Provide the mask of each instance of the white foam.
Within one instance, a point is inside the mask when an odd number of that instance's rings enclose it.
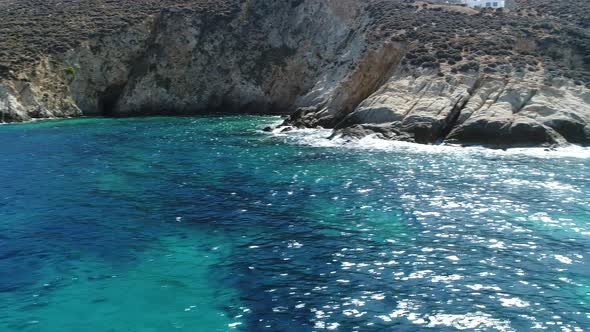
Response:
[[[285,128],[276,128],[269,134],[279,137],[285,138],[292,143],[316,147],[340,147],[356,149],[412,153],[425,153],[462,154],[470,155],[474,154],[496,156],[505,156],[518,155],[540,158],[580,158],[585,159],[590,158],[590,147],[583,147],[575,145],[566,146],[553,149],[541,148],[512,148],[504,150],[486,148],[477,146],[465,147],[450,144],[430,145],[398,141],[385,140],[372,135],[367,136],[360,139],[356,139],[337,137],[329,139],[333,132],[331,129],[296,129],[286,132],[280,132]]]

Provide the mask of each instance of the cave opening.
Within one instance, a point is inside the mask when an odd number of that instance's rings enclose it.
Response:
[[[127,83],[122,84],[117,84],[109,86],[98,98],[98,109],[100,114],[108,117],[116,115],[116,108],[121,95]]]

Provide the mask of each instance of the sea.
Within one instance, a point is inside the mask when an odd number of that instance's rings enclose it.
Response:
[[[371,136],[360,140],[328,139],[330,131],[318,129],[265,132],[261,129],[282,121],[278,116],[210,116],[206,117],[89,118],[2,125],[0,129],[0,331],[75,332],[251,331],[590,331],[590,149],[579,147],[494,150],[441,145],[432,146],[386,141]]]

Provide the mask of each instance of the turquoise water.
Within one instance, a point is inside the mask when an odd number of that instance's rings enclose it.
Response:
[[[532,150],[509,152],[396,144],[370,140],[344,145],[323,139],[325,131],[302,131],[287,135],[262,133],[260,129],[280,119],[272,117],[212,117],[202,118],[85,119],[0,126],[0,331],[309,331],[313,330],[360,331],[474,330],[527,331],[537,327],[550,331],[582,331],[590,328],[590,160],[586,152],[563,153]]]

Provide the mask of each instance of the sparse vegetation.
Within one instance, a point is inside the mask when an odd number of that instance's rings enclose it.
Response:
[[[369,3],[368,8],[374,19],[375,31],[373,38],[377,41],[385,36],[393,36],[392,40],[406,40],[410,44],[404,65],[411,67],[421,67],[440,68],[430,63],[438,63],[442,71],[457,72],[479,70],[488,74],[505,74],[513,70],[519,72],[544,70],[546,78],[561,76],[573,78],[585,84],[590,84],[590,32],[587,28],[590,21],[590,2],[583,0],[576,0],[564,2],[545,0],[515,0],[516,9],[499,11],[483,10],[472,13],[449,10],[430,10],[425,10],[418,6],[400,1],[376,0]]]
[[[75,68],[74,68],[70,66],[65,69],[65,73],[70,76],[74,76],[76,72]]]
[[[400,0],[365,0],[365,7],[372,19],[372,24],[368,28],[370,44],[379,45],[386,41],[407,42],[409,50],[403,62],[405,66],[445,71],[469,69],[474,71],[473,61],[480,64],[479,70],[489,74],[502,73],[512,70],[521,71],[543,70],[547,78],[563,76],[572,78],[585,85],[590,85],[590,2],[585,0],[558,1],[546,0],[514,0],[514,7],[507,11],[477,10],[457,6],[410,4]],[[238,15],[241,1],[229,0],[58,0],[0,0],[0,78],[31,65],[39,59],[40,55],[61,53],[77,46],[83,41],[115,33],[163,10],[176,10],[200,12],[206,11],[219,16]],[[294,8],[300,4],[301,0],[290,0]],[[505,61],[502,66],[491,66],[499,61]]]
[[[89,0],[0,0],[0,77],[8,75],[10,70],[17,71],[28,66],[37,61],[42,54],[55,54],[64,52],[77,46],[83,41],[114,33],[143,20],[148,16],[159,12],[164,9],[171,9],[197,11],[209,11],[217,15],[229,15],[239,9],[238,2],[229,0]]]

